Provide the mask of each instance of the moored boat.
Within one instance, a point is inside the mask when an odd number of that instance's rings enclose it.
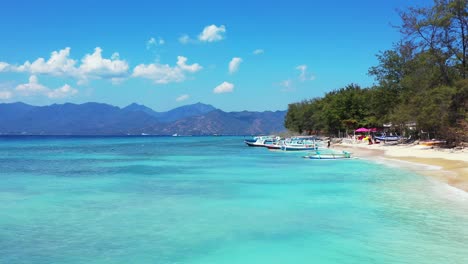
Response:
[[[280,146],[280,149],[284,151],[303,151],[316,150],[319,148],[313,144],[309,145],[308,144],[298,145],[293,145],[288,144]]]
[[[264,147],[267,145],[273,144],[279,140],[279,138],[274,136],[261,136],[259,137],[255,137],[254,139],[255,141],[251,140],[253,139],[247,139],[243,141],[249,146],[252,147]]]
[[[286,151],[300,151],[317,150],[318,148],[314,137],[295,137],[285,141],[280,147],[281,150]]]
[[[397,141],[403,138],[400,138],[402,137],[397,136],[377,136],[374,138],[380,141]]]
[[[308,155],[304,156],[304,158],[313,159],[344,159],[351,158],[351,153],[346,151],[336,152],[329,152],[317,151],[313,153],[311,153]]]
[[[265,147],[269,149],[270,150],[278,150],[282,148],[280,147],[284,144],[284,140],[280,140],[278,141],[277,141],[273,143],[269,144],[265,144]]]

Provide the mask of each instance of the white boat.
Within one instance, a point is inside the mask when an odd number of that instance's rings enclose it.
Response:
[[[308,154],[310,155],[304,156],[304,158],[313,159],[344,159],[351,158],[351,155],[352,153],[345,151],[338,151],[340,152],[332,151],[322,151],[316,150],[318,151]]]
[[[287,144],[281,146],[280,149],[284,151],[304,151],[315,150],[319,148],[313,144],[304,144],[300,145],[296,144]]]
[[[397,136],[377,136],[374,138],[380,141],[397,141],[403,138],[400,138],[402,137]]]
[[[278,141],[277,141],[273,143],[269,144],[265,144],[265,147],[269,149],[270,150],[278,150],[282,148],[280,147],[284,145],[284,140],[280,140]]]
[[[254,137],[254,139],[247,139],[243,141],[249,146],[252,147],[264,147],[267,145],[273,144],[274,143],[279,140],[279,137],[273,136],[260,136],[258,137]]]
[[[400,141],[398,140],[404,139],[400,136],[396,135],[394,135],[391,133],[388,135],[384,133],[383,134],[375,136],[375,139],[381,141],[387,142],[388,141]]]
[[[302,151],[317,150],[318,148],[314,137],[295,137],[285,141],[284,142],[281,146],[280,149],[284,151]]]

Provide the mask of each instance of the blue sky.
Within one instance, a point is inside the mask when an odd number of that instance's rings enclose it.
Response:
[[[369,87],[374,81],[367,73],[368,69],[377,63],[375,55],[379,52],[390,48],[400,37],[398,30],[392,27],[400,22],[396,9],[404,9],[410,5],[429,5],[431,1],[406,1],[402,0],[384,1],[284,1],[269,3],[265,1],[160,1],[126,1],[122,3],[111,3],[85,0],[79,1],[30,1],[19,0],[2,3],[0,14],[0,102],[21,101],[37,105],[68,102],[79,103],[93,101],[122,106],[135,102],[163,111],[187,104],[203,102],[227,111],[254,110],[285,110],[289,103],[320,96],[326,92],[353,83]]]

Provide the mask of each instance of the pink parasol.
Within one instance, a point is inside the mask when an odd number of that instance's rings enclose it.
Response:
[[[363,128],[358,128],[358,129],[354,131],[356,132],[367,132],[370,130],[366,128],[361,127]]]

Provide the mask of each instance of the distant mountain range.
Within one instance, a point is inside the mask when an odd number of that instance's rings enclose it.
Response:
[[[225,112],[210,105],[199,103],[184,106],[165,112],[157,112],[146,106],[134,103],[123,108],[101,103],[93,103],[75,104],[69,103],[44,106],[34,106],[23,103],[0,103],[0,135],[140,135],[144,134],[153,135],[171,135],[175,134],[182,135],[246,135],[267,134],[284,131],[284,118],[287,111],[276,111],[254,112],[250,111],[234,112]]]

